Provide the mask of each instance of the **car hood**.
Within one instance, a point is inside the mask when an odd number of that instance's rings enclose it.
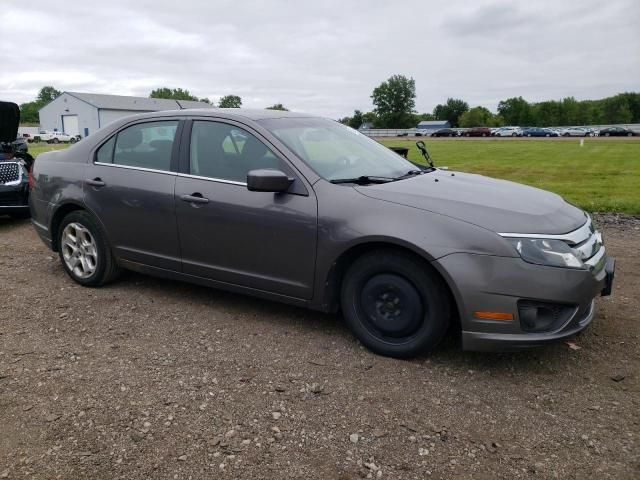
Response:
[[[10,102],[0,102],[0,142],[8,143],[16,140],[20,118],[20,112],[17,104]]]
[[[448,216],[500,233],[523,233],[562,234],[576,229],[585,223],[586,219],[584,212],[568,203],[556,194],[539,189],[508,181],[495,179],[479,175],[443,170],[437,170],[432,172],[403,180],[393,182],[355,187],[360,193],[370,197]]]

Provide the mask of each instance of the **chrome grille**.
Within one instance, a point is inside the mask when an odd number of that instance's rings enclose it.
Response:
[[[19,164],[14,162],[2,162],[0,165],[0,184],[9,185],[19,184],[21,180],[21,169]]]

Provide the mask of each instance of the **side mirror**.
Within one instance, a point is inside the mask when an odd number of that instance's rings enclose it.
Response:
[[[290,178],[283,172],[278,170],[263,169],[249,171],[247,175],[247,189],[251,191],[268,192],[284,192],[288,190],[294,180]]]

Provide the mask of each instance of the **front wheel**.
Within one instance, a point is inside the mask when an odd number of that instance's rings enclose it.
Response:
[[[58,230],[58,249],[61,262],[68,275],[75,281],[84,286],[101,286],[116,278],[119,269],[105,235],[97,221],[85,211],[74,211],[67,215],[63,220]]]
[[[58,138],[54,138],[52,141],[52,143],[57,144],[59,143],[59,139]]]
[[[606,134],[605,132],[605,136],[608,137],[610,136],[610,133],[607,132]]]
[[[377,250],[364,255],[355,261],[347,271],[342,285],[341,298],[342,311],[349,328],[360,341],[371,350],[381,355],[403,358],[412,357],[435,348],[445,334],[449,324],[450,310],[449,295],[442,279],[428,264],[403,253],[387,250]]]
[[[627,134],[628,138],[629,137],[633,136],[633,133],[629,132]]]
[[[71,137],[73,138],[70,138],[69,142],[72,144],[76,142],[76,138],[75,137]]]

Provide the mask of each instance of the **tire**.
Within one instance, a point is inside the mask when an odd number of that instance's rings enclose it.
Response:
[[[634,135],[630,132],[629,132],[625,135],[628,137],[630,137]]]
[[[608,131],[607,134],[606,132],[604,136],[609,137],[610,135],[610,134]]]
[[[73,137],[68,141],[72,144],[74,144],[76,142],[76,138],[74,137]]]
[[[550,137],[550,134],[546,133],[548,134],[545,134],[545,137]]]
[[[518,135],[516,133],[511,133],[513,134],[510,136],[515,137]]]
[[[531,137],[531,134],[527,134],[527,137]]]
[[[562,136],[567,137],[571,136],[570,135],[569,133],[566,133]]]
[[[377,250],[366,254],[356,260],[346,272],[341,288],[341,307],[347,325],[353,333],[367,348],[380,355],[401,358],[412,357],[429,351],[436,347],[446,333],[450,318],[450,297],[443,281],[430,265],[404,253],[387,250]]]
[[[488,134],[484,133],[483,132],[482,137],[486,137],[487,135]]]
[[[58,253],[63,267],[69,276],[76,282],[83,286],[92,287],[101,286],[110,282],[117,277],[120,271],[107,240],[106,236],[98,222],[87,212],[79,210],[69,213],[62,221],[58,229]],[[72,242],[68,234],[75,238],[76,242]],[[75,252],[80,253],[74,263]],[[76,267],[72,268],[75,262]],[[71,247],[75,246],[76,250]]]
[[[52,141],[52,143],[57,144],[60,142],[58,138],[54,138]]]

